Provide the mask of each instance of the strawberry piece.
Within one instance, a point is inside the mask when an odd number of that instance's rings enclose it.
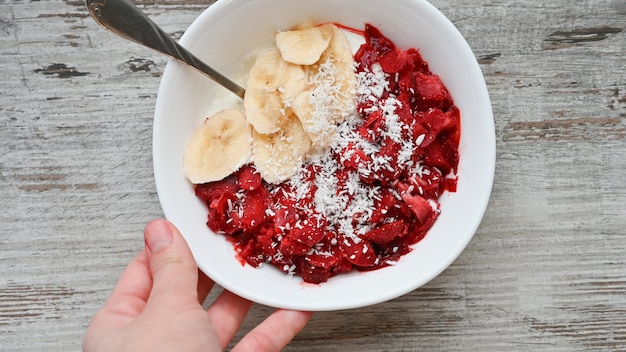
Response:
[[[402,195],[406,193],[413,193],[413,185],[408,183],[403,179],[404,180],[398,180],[393,186],[395,190],[396,190],[398,194]]]
[[[251,165],[248,165],[239,170],[238,175],[238,185],[243,189],[250,191],[254,190],[260,187],[262,183],[262,178],[259,172]]]
[[[421,148],[426,148],[437,138],[439,134],[457,126],[458,115],[452,110],[445,112],[439,109],[431,109],[425,112],[418,112],[416,115],[417,122],[424,128],[428,130],[423,141],[420,145]]]
[[[444,182],[442,182],[444,179],[440,170],[435,167],[427,165],[421,166],[421,174],[414,173],[416,174],[409,175],[408,179],[409,183],[412,188],[411,195],[418,195],[424,198],[431,199],[435,199],[439,197],[443,191]]]
[[[366,23],[364,33],[366,43],[370,46],[378,57],[381,57],[386,54],[396,49],[395,45],[387,38],[375,27]]]
[[[444,179],[443,186],[444,184],[443,189],[450,192],[456,192],[458,180],[458,177],[447,177]]]
[[[415,82],[413,76],[411,72],[406,72],[402,71],[397,78],[396,89],[398,93],[398,97],[406,93],[407,97],[411,97],[414,95],[415,87]],[[412,101],[409,99],[400,99],[405,103],[409,103]]]
[[[350,170],[358,170],[360,166],[370,164],[371,160],[365,153],[362,149],[358,148],[352,141],[341,151],[340,161],[344,167]]]
[[[353,264],[349,261],[343,257],[340,257],[338,262],[337,265],[333,266],[330,271],[332,276],[336,275],[343,272],[347,272],[353,269]]]
[[[381,167],[375,174],[376,179],[386,185],[395,180],[405,171],[406,165],[400,165],[398,162],[398,154],[402,147],[400,144],[392,140],[389,137],[384,140],[380,150],[378,151],[377,155],[379,160],[385,160]]]
[[[429,130],[424,139],[420,147],[424,150],[424,158],[425,162],[440,169],[445,176],[451,172],[456,172],[459,158],[458,151],[458,146],[460,138],[460,117],[457,109],[453,108],[445,112],[438,109],[432,109],[425,113],[418,113],[417,117],[421,124]]]
[[[312,221],[307,221],[299,223],[292,229],[289,235],[289,239],[293,239],[305,245],[309,248],[321,241],[325,237],[325,233],[322,226],[318,226],[316,222]]]
[[[274,210],[274,228],[277,233],[282,233],[294,227],[297,221],[297,213],[294,208],[287,206],[282,205]]]
[[[367,117],[360,128],[358,130],[359,135],[365,139],[373,142],[378,140],[385,125],[384,121],[383,112],[380,110],[376,110],[367,115]]]
[[[232,175],[222,180],[210,183],[198,185],[195,188],[195,192],[196,196],[205,201],[212,209],[223,209],[229,199],[233,201],[236,197],[235,195],[240,189],[237,183],[237,178]]]
[[[416,93],[419,98],[417,103],[417,107],[419,110],[426,111],[433,108],[437,108],[445,110],[451,105],[452,101],[450,96],[446,88],[437,75],[419,73],[415,73],[415,83]]]
[[[413,69],[413,63],[412,59],[405,51],[394,48],[394,50],[388,52],[380,57],[380,63],[383,71],[388,73],[393,74],[397,73],[401,71],[409,71]]]
[[[415,72],[428,73],[430,72],[428,64],[422,59],[421,55],[417,49],[411,48],[407,50],[407,55],[412,59],[413,63],[414,70]]]
[[[321,243],[321,246],[316,246],[316,250],[310,253],[305,256],[305,260],[313,266],[325,269],[325,270],[330,271],[331,268],[338,265],[342,259],[342,254],[340,249],[338,245],[333,246],[326,242],[327,243]]]
[[[233,234],[241,229],[233,225],[230,219],[230,214],[231,208],[237,201],[237,192],[240,190],[237,181],[236,177],[232,175],[222,180],[215,182],[195,186],[195,194],[206,203],[208,208],[207,225],[213,232],[223,232],[227,234]]]
[[[428,164],[438,168],[445,175],[455,171],[456,167],[458,164],[458,150],[450,145],[451,144],[445,142],[445,138],[438,138],[435,142],[431,143],[425,151],[425,157],[424,161]],[[444,141],[440,140],[444,139]]]
[[[418,242],[425,237],[427,233],[430,229],[437,219],[440,213],[440,205],[436,201],[432,200],[431,201],[434,207],[433,211],[427,219],[422,222],[416,223],[410,228],[409,233],[402,240],[408,245],[413,244]]]
[[[273,193],[274,197],[273,201],[275,204],[269,208],[273,214],[274,229],[276,233],[282,233],[287,231],[294,227],[298,219],[297,212],[295,208],[296,204],[295,200],[286,196],[290,191],[287,186],[282,185],[275,189]]]
[[[374,243],[382,245],[390,242],[395,239],[399,237],[404,237],[408,232],[408,228],[406,224],[403,220],[398,220],[393,222],[383,224],[370,231],[364,235],[364,237]]]
[[[406,139],[410,138],[411,127],[415,120],[411,109],[412,103],[412,94],[408,91],[400,91],[400,92],[397,98],[400,104],[395,108],[395,113],[398,117],[398,123],[402,124],[403,130],[402,138]]]
[[[235,223],[239,225],[245,231],[250,231],[257,228],[264,223],[267,217],[266,211],[267,207],[267,201],[269,198],[269,193],[263,186],[253,191],[245,192],[239,209],[236,209],[231,212],[231,217]]]
[[[354,265],[360,267],[369,267],[374,265],[376,261],[377,256],[371,243],[367,240],[363,239],[358,243],[354,243],[352,240],[346,239],[344,241],[340,241],[340,246],[345,259]]]
[[[456,107],[452,107],[446,111],[443,116],[444,120],[442,123],[441,132],[446,132],[445,142],[455,149],[458,149],[458,145],[460,140],[460,112]]]
[[[246,238],[241,240],[237,243],[238,255],[239,258],[254,267],[258,267],[262,263],[264,262],[264,256],[257,250],[256,245],[256,241],[254,237],[246,234]]]
[[[362,45],[358,50],[355,55],[355,61],[358,63],[357,68],[357,72],[362,72],[366,70],[371,68],[373,64],[377,62],[378,60],[377,56],[374,50],[368,43]]]
[[[416,217],[422,223],[428,220],[435,212],[429,201],[419,196],[414,196],[406,193],[402,195],[403,202],[404,201]]]
[[[283,255],[290,256],[303,256],[307,254],[310,250],[311,246],[298,241],[296,239],[289,237],[283,237],[280,242],[279,250]]]
[[[278,250],[278,242],[275,238],[272,226],[266,224],[258,230],[256,237],[256,251],[263,254],[266,258],[273,258],[277,254]]]
[[[392,265],[398,262],[402,256],[408,253],[412,250],[410,246],[418,241],[412,241],[412,236],[410,240],[409,238],[410,234],[406,236],[397,238],[392,241],[387,243],[383,246],[380,246],[379,253],[379,257],[380,259],[378,263],[372,267],[365,269],[368,270],[375,270]]]
[[[413,137],[413,141],[418,148],[424,148],[428,145],[424,145],[425,140],[428,133],[428,130],[418,121],[416,116],[416,121],[414,121],[411,127],[412,137]],[[422,115],[423,117],[424,112],[420,112],[417,116]]]
[[[388,188],[383,188],[380,195],[379,199],[374,202],[375,208],[372,214],[370,219],[371,223],[376,223],[380,222],[385,218],[393,216],[392,212],[397,201],[394,195],[390,192]]]
[[[323,269],[328,272],[339,260],[335,257],[336,253],[324,254],[314,253],[305,255],[305,260],[313,266],[317,268]]]
[[[325,282],[331,277],[331,272],[325,268],[313,265],[304,258],[300,257],[295,262],[297,269],[297,273],[302,277],[304,281],[309,283],[318,284]]]
[[[299,222],[291,228],[287,230],[285,235],[281,239],[279,247],[280,252],[284,255],[293,256],[302,256],[307,254],[313,246],[322,240],[326,236],[324,231],[325,225],[318,226],[317,222],[309,221]]]
[[[341,250],[340,246],[331,244],[332,239],[337,235],[333,233],[327,233],[324,239],[314,247],[315,249],[303,257],[298,257],[297,261],[297,265],[305,282],[316,283],[324,282],[330,277],[342,272],[348,271],[352,269],[352,264],[344,259]]]

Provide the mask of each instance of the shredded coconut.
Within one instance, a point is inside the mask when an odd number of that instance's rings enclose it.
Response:
[[[306,208],[308,214],[317,216],[318,223],[327,223],[328,230],[337,232],[354,243],[360,243],[360,237],[371,230],[370,220],[375,209],[375,202],[380,199],[380,188],[361,181],[361,177],[366,177],[381,170],[395,171],[393,162],[415,168],[419,171],[419,165],[412,165],[411,156],[415,147],[406,125],[400,121],[396,109],[403,108],[401,103],[392,93],[383,99],[384,93],[388,88],[389,75],[384,73],[380,64],[373,64],[372,69],[357,73],[357,84],[356,89],[357,103],[373,99],[375,104],[367,112],[372,113],[381,108],[385,119],[385,125],[381,131],[381,138],[386,138],[400,145],[396,161],[390,156],[380,155],[380,146],[358,134],[358,127],[364,123],[363,119],[356,109],[349,111],[339,110],[336,96],[338,83],[332,73],[332,60],[319,65],[318,73],[313,76],[314,87],[308,101],[314,106],[315,131],[327,137],[330,142],[328,147],[308,155],[306,164],[314,167],[314,184],[315,190],[312,208]],[[305,178],[311,175],[303,169],[288,181],[292,192],[287,196],[299,202],[309,196],[312,185]],[[346,171],[341,163],[354,155],[354,151],[350,147],[364,151],[371,159],[369,163],[359,161],[357,170]],[[341,170],[346,174],[345,179],[339,180],[338,175]],[[401,199],[400,195],[392,191],[397,198]]]

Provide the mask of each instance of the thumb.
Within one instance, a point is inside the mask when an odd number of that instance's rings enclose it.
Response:
[[[188,296],[191,302],[197,303],[197,295],[198,273],[194,258],[186,242],[174,225],[165,220],[158,219],[151,222],[145,227],[144,237],[148,261],[152,278],[153,284],[148,303],[156,303],[160,305],[172,302],[178,305],[185,302]]]

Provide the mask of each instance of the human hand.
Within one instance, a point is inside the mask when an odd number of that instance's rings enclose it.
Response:
[[[251,302],[224,290],[205,312],[202,305],[214,283],[198,270],[189,248],[177,229],[170,223],[164,220],[156,220],[149,223],[144,230],[145,248],[127,267],[104,306],[94,317],[83,338],[83,352],[124,351],[221,351],[230,343],[239,329],[252,304]],[[304,328],[313,313],[278,309],[241,339],[231,351],[279,351],[290,342],[292,338]]]

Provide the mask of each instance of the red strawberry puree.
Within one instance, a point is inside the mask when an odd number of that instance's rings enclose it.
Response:
[[[305,282],[322,283],[335,275],[355,269],[362,271],[379,269],[394,264],[426,235],[440,213],[438,198],[445,191],[455,192],[460,132],[460,113],[439,77],[433,74],[416,49],[401,50],[371,25],[366,25],[363,33],[366,41],[354,55],[357,63],[358,99],[357,112],[338,127],[339,136],[326,154],[313,156],[295,177],[279,185],[266,184],[251,163],[223,180],[196,186],[196,193],[208,206],[208,225],[214,232],[225,235],[234,245],[239,259],[255,267],[268,263],[291,275],[300,275]]]

